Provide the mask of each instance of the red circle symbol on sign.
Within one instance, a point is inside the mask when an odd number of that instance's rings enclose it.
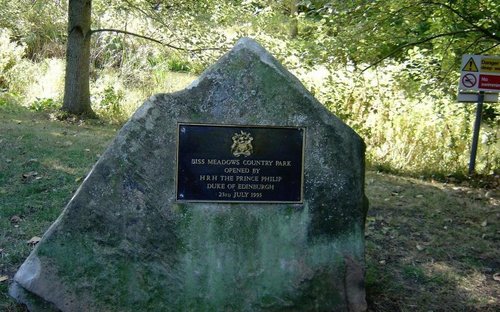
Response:
[[[477,79],[475,75],[471,74],[467,74],[462,77],[462,82],[463,86],[468,87],[466,88],[471,88],[475,86],[477,82]]]

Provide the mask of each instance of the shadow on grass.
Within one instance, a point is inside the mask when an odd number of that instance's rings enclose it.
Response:
[[[15,104],[0,103],[0,270],[0,276],[7,276],[8,280],[0,283],[0,311],[26,311],[23,307],[16,305],[8,295],[8,286],[18,268],[33,248],[26,243],[34,236],[41,237],[50,225],[58,217],[65,205],[117,130],[110,126],[96,121],[72,123],[52,120],[47,112],[34,112]]]
[[[412,179],[368,172],[367,177],[367,194],[370,199],[370,209],[366,226],[367,296],[370,311],[500,311],[499,283],[492,278],[499,270],[499,198],[487,196],[485,190],[435,183],[428,183]],[[116,131],[112,126],[94,123],[76,124],[50,120],[45,113],[35,113],[24,108],[0,106],[0,237],[0,276],[8,276],[9,281],[32,249],[26,243],[32,236],[41,236],[60,213],[69,199]],[[16,305],[7,294],[8,282],[0,282],[0,311],[25,311],[23,307]],[[20,221],[12,221],[15,215]]]
[[[425,182],[413,179],[373,173],[367,173],[367,194],[370,199],[370,207],[366,230],[366,242],[367,274],[366,278],[367,294],[370,311],[496,311],[500,310],[499,291],[499,282],[493,279],[493,275],[499,271],[500,255],[498,248],[499,208],[499,198],[488,194],[487,190],[437,183]]]

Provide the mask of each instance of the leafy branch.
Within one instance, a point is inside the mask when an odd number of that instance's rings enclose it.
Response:
[[[489,31],[489,30],[478,25],[471,20],[471,19],[452,7],[451,5],[445,3],[429,1],[423,1],[422,4],[426,5],[430,5],[439,6],[444,8],[450,11],[472,27],[482,33],[488,37],[493,39],[497,41],[500,41],[500,36],[499,36],[494,32]]]
[[[399,53],[403,50],[407,48],[419,45],[433,40],[438,38],[457,35],[458,34],[464,34],[473,32],[477,32],[477,30],[474,30],[470,29],[468,30],[464,30],[439,34],[428,37],[421,40],[416,41],[404,44],[399,46],[386,55],[379,59],[362,70],[361,72],[364,72],[369,69],[379,64],[386,59],[391,57]]]
[[[166,23],[165,23],[164,19],[160,18],[157,14],[153,14],[149,11],[145,10],[139,6],[132,2],[128,0],[121,0],[131,8],[140,13],[144,16],[151,19],[153,21],[154,21],[165,28],[166,29],[178,40],[176,41],[181,41],[179,37],[177,35],[175,31],[172,31],[171,26]]]
[[[494,45],[479,52],[478,54],[483,54],[499,46],[500,46],[500,43],[496,43],[498,44],[494,44]]]
[[[219,50],[222,48],[213,47],[215,48],[204,48],[190,49],[177,46],[173,45],[172,44],[163,42],[157,39],[127,31],[123,30],[107,28],[103,29],[99,29],[91,30],[90,34],[92,34],[100,32],[112,32],[124,34],[129,35],[147,40],[154,42],[161,45],[169,47],[173,49],[190,52],[197,52],[211,50]]]

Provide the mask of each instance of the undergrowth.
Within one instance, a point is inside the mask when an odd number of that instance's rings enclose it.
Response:
[[[196,53],[170,50],[130,38],[109,33],[103,33],[94,38],[91,59],[91,101],[94,110],[101,119],[111,123],[122,124],[153,93],[172,92],[183,88],[224,52],[241,36],[249,36],[256,39],[294,73],[326,107],[360,134],[367,146],[366,156],[369,166],[386,172],[438,179],[466,179],[469,159],[475,110],[472,104],[455,103],[455,84],[448,83],[454,79],[440,80],[434,76],[437,59],[429,59],[425,49],[415,48],[409,50],[402,61],[389,61],[365,71],[359,70],[367,64],[343,64],[333,57],[321,63],[307,57],[310,45],[299,40],[291,41],[282,35],[288,30],[282,23],[286,18],[272,11],[262,11],[255,17],[246,16],[244,5],[231,14],[213,15],[214,31],[225,36],[210,38],[211,43],[223,48]],[[27,58],[29,47],[13,39],[10,30],[0,29],[0,42],[3,60],[0,64],[3,72],[0,76],[1,97],[15,98],[18,104],[38,111],[55,109],[62,104],[64,69],[64,60],[60,58]],[[500,166],[499,114],[497,104],[487,104],[484,111],[475,173],[487,179],[498,175]],[[228,23],[239,14],[242,18],[240,24]],[[190,39],[190,44],[200,44],[195,36]],[[113,23],[111,16],[100,23]],[[221,7],[227,14],[229,8]]]
[[[366,191],[370,204],[366,225],[366,287],[369,311],[497,311],[500,307],[497,278],[500,269],[498,244],[499,236],[500,195],[496,189],[471,188],[469,184],[442,183],[395,176],[369,171],[366,177]],[[0,277],[8,277],[7,281],[0,282],[0,311],[24,311],[23,307],[16,305],[7,293],[7,288],[17,270],[33,247],[27,242],[32,238],[41,236],[56,218],[112,138],[119,127],[97,120],[62,121],[51,119],[47,112],[30,110],[3,99],[0,103],[0,229]]]

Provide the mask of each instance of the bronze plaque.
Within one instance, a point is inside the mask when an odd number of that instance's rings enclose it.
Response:
[[[178,123],[177,177],[177,188],[176,195],[178,201],[225,202],[301,203],[303,195],[303,172],[305,128],[295,127],[250,126],[195,124]]]

